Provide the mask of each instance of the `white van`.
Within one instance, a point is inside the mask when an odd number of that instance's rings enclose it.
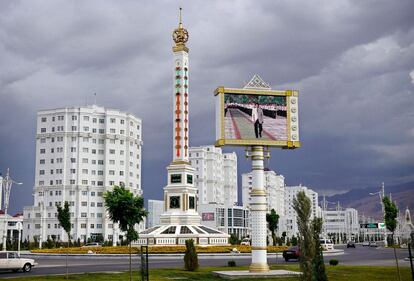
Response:
[[[332,250],[334,250],[334,245],[331,239],[320,238],[322,239],[319,240],[321,245],[322,249],[327,251]]]

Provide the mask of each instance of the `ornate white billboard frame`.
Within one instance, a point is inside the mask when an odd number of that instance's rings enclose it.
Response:
[[[215,97],[216,115],[216,146],[223,146],[227,145],[236,146],[260,146],[277,147],[291,149],[297,148],[301,146],[299,135],[298,97],[299,93],[295,90],[290,90],[246,89],[218,87],[214,93]],[[267,135],[267,139],[258,137],[256,131],[256,138],[244,138],[238,134],[236,138],[230,138],[228,131],[237,126],[234,121],[231,115],[233,122],[229,121],[229,117],[225,118],[228,105],[225,101],[225,95],[231,96],[238,95],[245,96],[249,100],[249,104],[242,104],[245,106],[247,113],[240,111],[239,115],[244,115],[243,120],[249,120],[249,112],[253,116],[252,110],[252,100],[259,100],[263,97],[271,96],[280,97],[284,100],[284,104],[278,106],[272,105],[276,111],[275,120],[278,118],[278,107],[282,108],[281,112],[286,111],[283,122],[284,130],[274,130],[273,134],[264,131]],[[252,127],[248,130],[252,131],[256,130],[252,121],[250,121]],[[257,107],[264,106],[258,102]],[[227,132],[226,129],[226,122],[227,120]],[[266,122],[261,122],[265,124]]]

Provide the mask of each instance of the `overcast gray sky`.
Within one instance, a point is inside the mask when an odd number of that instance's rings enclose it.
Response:
[[[98,105],[130,112],[143,119],[143,186],[145,198],[162,199],[162,188],[166,183],[166,167],[172,159],[171,145],[172,123],[171,117],[173,88],[172,31],[177,26],[179,5],[183,7],[183,21],[190,34],[188,45],[190,49],[190,146],[214,144],[214,90],[217,86],[242,87],[256,72],[275,89],[298,89],[300,93],[300,123],[302,148],[292,151],[273,149],[269,167],[284,175],[289,185],[302,183],[320,192],[336,193],[355,188],[379,185],[383,180],[388,185],[414,180],[414,4],[413,0],[297,1],[72,1],[65,0],[30,1],[2,0],[0,4],[0,172],[10,167],[14,178],[25,183],[14,187],[10,209],[13,213],[32,203],[32,188],[34,183],[35,117],[39,109],[84,105],[87,99],[91,102],[96,91]],[[244,158],[242,149],[225,148],[238,151],[240,173],[249,171],[249,162]]]

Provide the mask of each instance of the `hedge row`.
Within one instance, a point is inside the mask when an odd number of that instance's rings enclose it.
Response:
[[[69,254],[85,254],[91,251],[96,254],[126,254],[130,252],[128,246],[116,246],[114,247],[84,247],[86,248],[78,247],[73,247],[68,249]],[[251,246],[246,246],[238,245],[236,246],[196,246],[197,253],[229,253],[235,248],[242,253],[251,253]],[[149,246],[149,253],[161,254],[170,253],[185,253],[185,246]],[[57,248],[53,249],[38,249],[30,251],[33,253],[62,253],[62,254],[67,252],[67,248]],[[288,248],[285,246],[268,246],[268,252],[280,252]],[[132,247],[132,253],[140,253],[140,246],[137,247]]]

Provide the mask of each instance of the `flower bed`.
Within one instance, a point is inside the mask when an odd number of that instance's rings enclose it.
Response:
[[[68,251],[70,254],[87,254],[89,250],[96,254],[129,254],[129,246],[116,246],[114,247],[73,247],[69,248],[41,249],[32,250],[31,253],[51,253],[64,254]],[[251,253],[251,247],[242,245],[234,245],[232,246],[196,246],[197,253],[230,253],[232,249],[236,248],[242,253]],[[149,246],[149,253],[154,254],[185,253],[185,246]],[[288,248],[285,246],[268,246],[268,252],[281,252]],[[132,253],[136,254],[140,252],[140,246],[136,247],[132,246]]]

